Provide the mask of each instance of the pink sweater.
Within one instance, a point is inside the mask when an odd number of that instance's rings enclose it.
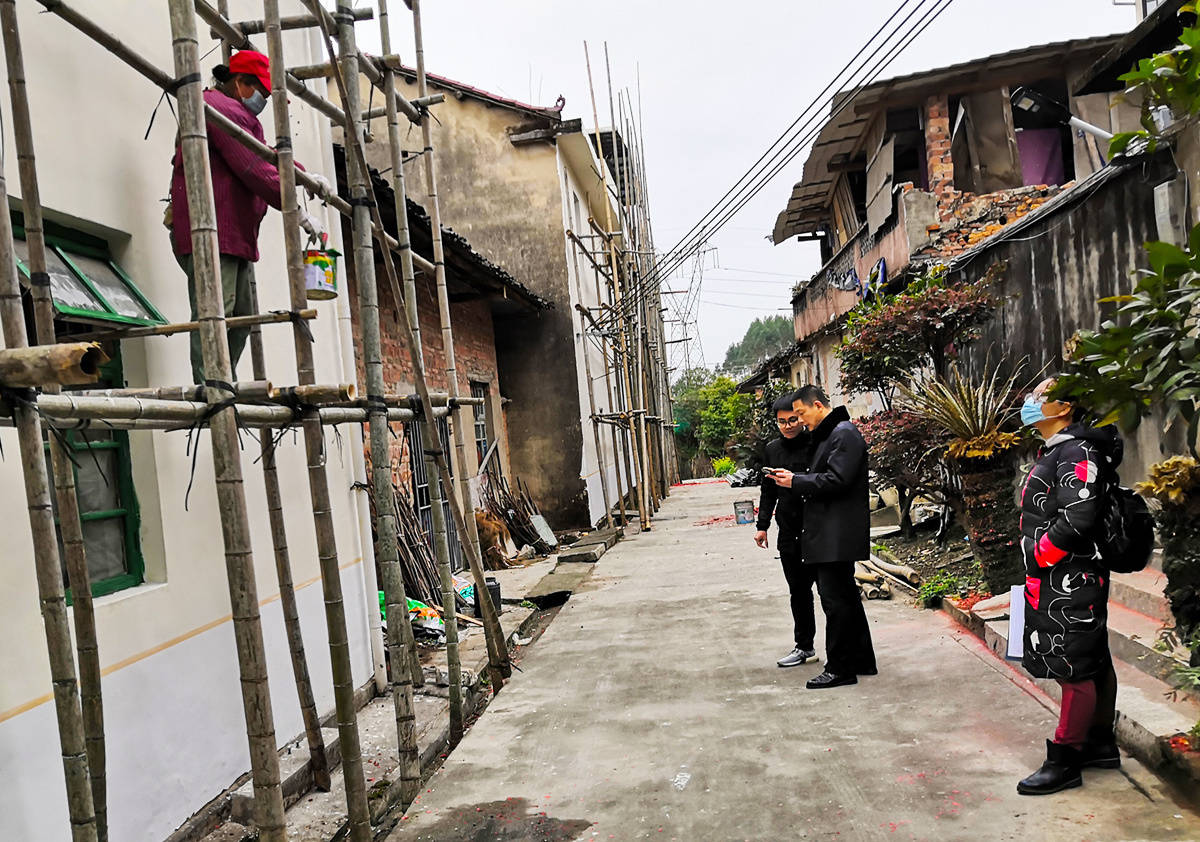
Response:
[[[258,232],[268,205],[279,210],[281,204],[279,176],[276,166],[262,160],[219,128],[209,125],[208,138],[220,254],[258,261]],[[173,160],[173,170],[170,193],[173,211],[173,241],[176,254],[183,255],[192,253],[190,217],[186,194],[181,152],[178,145]],[[206,102],[259,140],[265,142],[263,129],[257,117],[239,101],[215,90],[206,90],[203,95]]]

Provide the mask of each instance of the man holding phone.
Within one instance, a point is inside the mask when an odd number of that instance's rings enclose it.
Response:
[[[777,542],[784,573],[789,588],[794,626],[794,649],[776,662],[782,668],[798,666],[816,658],[814,644],[815,622],[812,589],[816,579],[816,567],[801,563],[801,541],[803,530],[803,501],[800,495],[776,483],[775,477],[806,470],[809,434],[803,427],[798,413],[793,409],[794,395],[788,392],[773,403],[772,407],[780,436],[766,445],[766,461],[768,467],[764,467],[755,537],[756,546],[768,549],[768,531],[773,514],[779,528]]]

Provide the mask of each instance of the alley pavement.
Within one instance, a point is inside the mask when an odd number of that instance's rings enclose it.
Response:
[[[940,613],[918,610],[904,597],[866,603],[881,673],[849,687],[812,691],[803,686],[822,666],[778,669],[774,662],[792,647],[786,587],[775,550],[756,549],[751,526],[732,524],[733,501],[755,497],[758,491],[708,484],[674,488],[651,532],[628,537],[601,558],[590,581],[571,598],[504,688],[429,784],[388,840],[503,840],[860,840],[1200,840],[1200,817],[1178,803],[1156,777],[1127,756],[1121,771],[1084,770],[1085,787],[1038,799],[1016,795],[1016,782],[1039,766],[1056,718],[1028,683]]]

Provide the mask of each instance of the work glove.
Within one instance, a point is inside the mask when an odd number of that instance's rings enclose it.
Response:
[[[315,182],[316,190],[311,187],[304,185],[305,190],[314,198],[323,199],[330,196],[337,196],[336,191],[330,181],[322,175],[318,173],[305,173]]]
[[[300,226],[308,235],[310,242],[321,242],[325,236],[326,233],[320,221],[306,210],[302,208],[299,209],[300,217]]]

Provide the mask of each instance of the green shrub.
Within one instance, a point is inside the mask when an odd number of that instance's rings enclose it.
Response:
[[[736,464],[732,458],[724,456],[712,460],[714,476],[719,477],[726,476],[732,473],[736,470]]]
[[[946,572],[942,571],[922,583],[918,591],[918,595],[924,607],[933,609],[940,607],[943,598],[952,594],[958,594],[962,586],[961,581],[955,576]]]

